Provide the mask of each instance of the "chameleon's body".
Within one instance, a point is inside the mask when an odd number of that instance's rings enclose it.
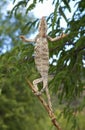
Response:
[[[45,20],[43,16],[42,18],[39,25],[39,33],[36,38],[36,43],[34,51],[35,55],[35,59],[34,57],[35,61],[35,63],[38,70],[41,76],[42,77],[33,81],[34,87],[35,85],[37,89],[37,87],[36,85],[38,85],[36,84],[43,81],[43,88],[40,93],[43,91],[47,84],[48,80],[48,76],[49,62],[49,52],[47,38],[46,34],[47,30],[47,25]]]
[[[49,62],[49,52],[47,39],[49,39],[51,41],[55,41],[60,39],[66,36],[65,34],[61,35],[60,37],[52,38],[49,36],[47,36],[47,26],[46,21],[44,17],[42,17],[40,21],[39,28],[39,34],[37,35],[35,39],[27,39],[22,35],[23,36],[19,36],[21,37],[23,41],[28,42],[33,42],[37,43],[35,45],[34,52],[35,56],[34,60],[35,58],[35,62],[37,69],[39,72],[41,76],[41,78],[35,79],[33,82],[34,88],[35,86],[36,94],[39,95],[45,90],[46,90],[46,96],[47,94],[49,108],[52,110],[52,107],[50,99],[50,95],[48,89],[48,78]],[[39,93],[38,89],[38,86],[37,86],[39,82],[43,82],[43,87]]]
[[[35,55],[35,63],[38,70],[41,76],[41,78],[37,79],[34,80],[33,83],[36,89],[38,90],[37,84],[40,82],[43,82],[43,87],[40,92],[36,93],[39,94],[41,94],[44,90],[46,87],[46,93],[48,100],[48,104],[51,110],[52,110],[52,108],[50,96],[48,89],[48,77],[49,63],[49,52],[47,38],[46,34],[47,30],[47,25],[44,17],[42,17],[42,18],[39,25],[39,33],[36,38],[36,43],[34,51]]]
[[[48,80],[48,76],[49,62],[49,56],[48,43],[46,38],[39,37],[38,39],[37,37],[36,44],[36,45],[34,49],[35,56],[34,60],[35,58],[35,62],[37,69],[39,72],[41,76],[41,78],[33,81],[33,84],[36,85],[38,85],[35,83],[43,81],[43,86],[44,84],[43,88],[45,88],[45,83],[48,84],[46,83]]]
[[[48,43],[46,38],[39,37],[41,38],[37,38],[37,40],[36,45],[34,49],[35,57],[35,63],[37,68],[39,72],[43,78],[43,79],[48,77],[49,62],[49,56]]]

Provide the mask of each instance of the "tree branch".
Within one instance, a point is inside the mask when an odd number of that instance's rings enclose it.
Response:
[[[49,116],[50,117],[53,124],[57,129],[58,130],[62,130],[59,125],[53,112],[52,110],[51,112],[51,110],[46,102],[42,96],[43,95],[36,95],[46,110]],[[32,84],[27,78],[26,80],[29,86],[32,90],[34,92],[34,96],[36,92],[33,85]]]

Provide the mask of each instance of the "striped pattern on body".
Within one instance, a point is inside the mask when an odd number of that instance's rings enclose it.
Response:
[[[37,69],[39,72],[42,78],[48,78],[49,63],[49,54],[48,43],[46,38],[38,37],[36,40],[36,44],[34,50],[35,56],[34,60],[35,58],[35,62]]]

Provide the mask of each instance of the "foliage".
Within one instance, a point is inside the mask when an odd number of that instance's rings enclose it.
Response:
[[[28,32],[29,30],[29,32],[28,36],[32,34],[30,33],[33,33],[33,28],[31,26],[31,20],[34,20],[35,19],[33,15],[33,14],[26,15],[23,10],[23,13],[21,13],[22,8],[19,9],[17,14],[15,15],[11,15],[10,10],[7,9],[6,13],[4,10],[4,8],[8,8],[9,7],[8,4],[7,0],[5,4],[2,4],[5,2],[0,2],[1,11],[0,14],[0,20],[1,18],[0,27],[0,53],[2,54],[4,52],[8,51],[13,47],[17,45],[19,40],[20,40],[19,37],[20,34],[22,33],[27,34]],[[28,23],[29,20],[29,24]],[[30,29],[31,27],[31,31]],[[29,16],[29,19],[28,18]],[[35,28],[34,29],[35,31]]]
[[[33,3],[28,6],[29,1],[27,0],[18,1],[14,0],[14,4],[16,1],[16,4],[11,12],[8,11],[5,15],[2,10],[0,13],[0,20],[1,18],[0,27],[0,54],[1,52],[0,59],[0,116],[0,130],[16,130],[20,129],[21,130],[34,129],[38,130],[47,129],[48,126],[51,130],[51,126],[45,114],[46,114],[44,110],[39,103],[30,90],[26,82],[25,77],[32,81],[39,75],[35,67],[33,55],[34,45],[32,44],[23,44],[21,40],[19,39],[19,35],[23,33],[23,34],[28,36],[35,31],[35,26],[37,27],[38,23],[38,19],[35,19],[34,16],[29,14],[29,11],[35,8],[37,2],[44,2],[44,0],[34,0]],[[53,97],[53,101],[56,109],[56,105],[60,104],[60,109],[66,118],[69,120],[76,122],[75,118],[71,118],[75,111],[81,111],[85,106],[85,67],[85,33],[84,35],[85,29],[84,2],[85,1],[81,1],[75,2],[76,10],[73,15],[71,19],[68,19],[66,12],[67,9],[71,13],[71,9],[70,4],[71,0],[62,0],[62,3],[58,0],[53,0],[53,4],[55,7],[54,11],[47,19],[48,26],[49,30],[51,30],[48,34],[53,37],[60,35],[62,31],[63,31],[69,35],[62,40],[53,43],[49,43],[50,58],[52,58],[52,63],[50,65],[49,72],[49,76],[53,77],[49,81],[49,87]],[[62,29],[60,26],[61,18],[63,17],[67,23],[67,29]],[[0,6],[3,7],[7,5],[7,0],[0,2]],[[4,54],[1,53],[5,50],[9,51]],[[53,58],[54,54],[57,58]],[[44,122],[48,122],[44,125],[43,127]],[[82,130],[85,126],[82,126]],[[56,65],[52,64],[56,63]],[[63,122],[61,118],[61,122]],[[29,15],[25,14],[28,13]]]
[[[75,130],[73,129],[78,130],[84,130],[85,128],[85,124],[84,126],[85,121],[85,117],[84,113],[85,111],[84,111],[81,113],[76,113],[76,115],[72,115],[70,121],[67,120],[65,116],[61,115],[61,114],[60,110],[57,110],[56,112],[59,122],[60,123],[63,130]],[[54,127],[52,130],[56,130]],[[75,122],[75,123],[74,124],[74,122]]]
[[[36,70],[31,67],[32,66],[34,66],[33,59],[25,59],[29,52],[31,52],[28,50],[33,50],[32,45],[21,45],[16,47],[10,52],[4,54],[0,57],[0,61],[2,61],[0,65],[0,92],[1,90],[0,97],[0,129],[3,130],[12,130],[10,129],[16,130],[14,129],[19,130],[17,129],[23,130],[23,129],[27,130],[28,128],[32,130],[33,129],[37,129],[37,130],[41,128],[42,130],[45,129],[45,126],[43,126],[44,120],[48,120],[47,119],[45,116],[45,112],[35,97],[30,90],[27,83],[26,82],[25,78],[27,78],[29,77],[31,81],[33,78],[33,77],[32,73],[36,74]],[[39,126],[37,124],[38,122]],[[47,125],[48,127],[48,124]]]

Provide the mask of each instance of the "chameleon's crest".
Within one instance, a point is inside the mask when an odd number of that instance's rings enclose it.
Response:
[[[41,36],[46,36],[47,30],[47,24],[45,18],[46,17],[42,17],[39,24],[39,32]]]

